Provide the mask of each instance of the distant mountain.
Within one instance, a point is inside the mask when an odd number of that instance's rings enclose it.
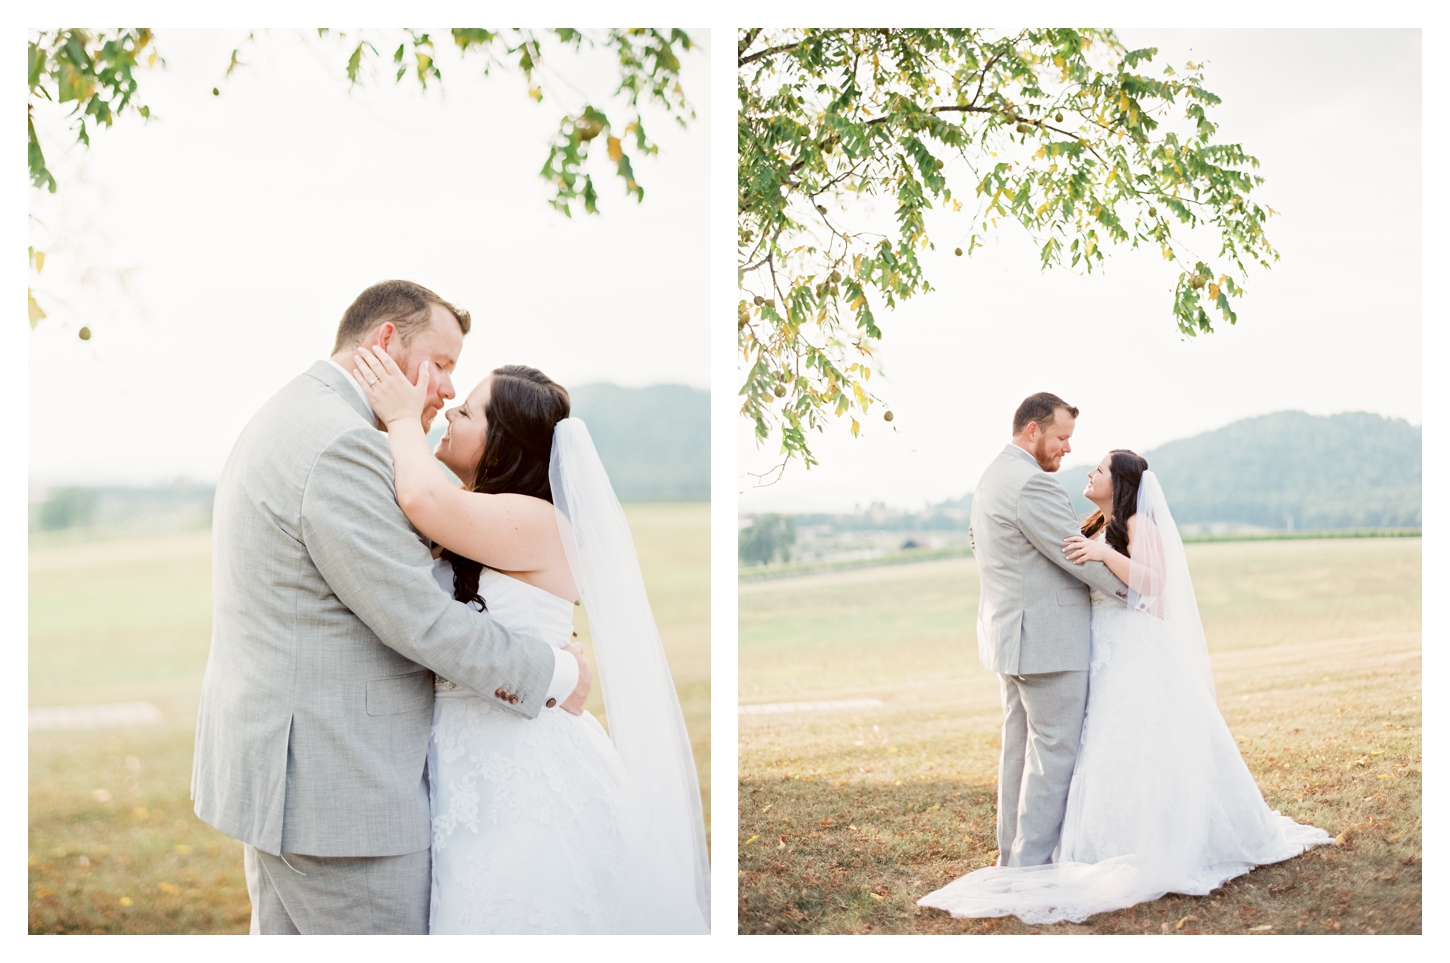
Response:
[[[1417,528],[1422,526],[1422,429],[1405,421],[1362,412],[1324,416],[1288,411],[1252,418],[1142,452],[1162,484],[1176,521],[1188,532],[1255,529],[1328,530],[1362,528]],[[797,527],[817,526],[835,531],[951,531],[969,527],[971,494],[908,514],[879,504],[856,514],[796,516]],[[1079,516],[1095,509],[1081,494],[1093,463],[1080,462],[1061,469],[1056,476],[1069,493]]]
[[[1235,422],[1223,428],[1166,444],[1141,453],[1159,478],[1176,521],[1185,528],[1236,525],[1278,529],[1410,528],[1422,526],[1422,429],[1405,421],[1362,412],[1315,416],[1296,411],[1285,411]],[[1059,474],[1080,514],[1094,509],[1080,494],[1093,463],[1064,468]]]
[[[680,385],[660,385],[642,388],[624,388],[607,382],[571,388],[572,413],[585,422],[621,502],[709,500],[710,453],[709,392]]]

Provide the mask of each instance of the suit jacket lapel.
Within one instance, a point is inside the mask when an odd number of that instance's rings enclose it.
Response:
[[[368,424],[376,426],[376,417],[353,385],[347,382],[347,375],[325,361],[317,361],[306,373],[326,384],[339,394]]]

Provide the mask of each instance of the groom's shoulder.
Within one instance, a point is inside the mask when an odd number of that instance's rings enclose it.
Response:
[[[385,455],[387,450],[386,437],[360,416],[355,408],[328,383],[310,370],[298,375],[281,387],[261,408],[245,431],[253,445],[259,445],[266,461],[299,459],[311,462],[327,450],[337,447]]]
[[[1022,458],[1013,451],[1014,446],[1008,446],[991,461],[982,476],[982,485],[1018,488],[1025,484],[1032,474],[1041,474],[1035,463]]]

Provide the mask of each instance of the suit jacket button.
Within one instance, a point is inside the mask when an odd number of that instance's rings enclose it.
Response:
[[[547,708],[552,708],[556,706],[557,699],[550,697],[545,704]]]
[[[495,690],[494,694],[496,698],[504,698],[504,691],[500,688]]]
[[[517,695],[509,694],[508,700],[511,704],[515,704],[519,701],[519,697]]]

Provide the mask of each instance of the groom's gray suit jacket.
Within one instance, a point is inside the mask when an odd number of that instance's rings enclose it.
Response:
[[[969,533],[981,580],[977,634],[980,660],[987,669],[1007,676],[1089,669],[1090,660],[1090,584],[1111,595],[1126,598],[1126,586],[1100,562],[1073,565],[1062,552],[1067,537],[1081,533],[1067,492],[1053,476],[1043,471],[1030,453],[1010,443],[986,469],[973,495]]]
[[[512,634],[487,616],[452,600],[431,575],[431,553],[395,502],[390,445],[356,390],[336,367],[320,361],[273,396],[241,432],[218,482],[213,519],[213,632],[198,716],[192,787],[197,816],[223,832],[269,853],[292,852],[320,856],[390,856],[426,850],[431,842],[425,763],[433,703],[434,671],[490,700],[500,691],[519,697],[499,703],[531,719],[539,713],[553,676],[555,652],[544,643]]]

